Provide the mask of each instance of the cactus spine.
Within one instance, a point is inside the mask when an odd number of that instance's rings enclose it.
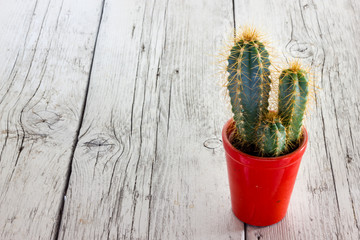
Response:
[[[268,98],[270,90],[270,73],[269,68],[270,64],[269,55],[263,43],[257,40],[257,33],[252,30],[247,30],[242,34],[240,38],[236,40],[235,45],[232,47],[230,55],[228,59],[228,66],[227,71],[229,72],[228,83],[227,87],[229,92],[234,118],[239,135],[243,143],[247,145],[252,144],[256,141],[256,127],[260,124],[259,115],[266,114],[268,106]]]
[[[301,136],[301,130],[303,123],[304,115],[308,99],[308,82],[309,80],[306,71],[302,70],[297,62],[296,62],[291,65],[289,69],[283,70],[280,76],[279,83],[279,92],[278,107],[279,115],[282,120],[283,125],[287,128],[287,139],[291,145],[291,143],[295,144],[299,140]]]
[[[279,156],[298,144],[301,137],[302,126],[308,98],[308,84],[309,80],[306,71],[302,69],[298,62],[291,64],[289,68],[282,71],[280,76],[279,83],[278,112],[270,112],[268,109],[269,105],[268,101],[271,81],[269,68],[270,66],[269,54],[264,45],[259,39],[257,33],[254,29],[248,28],[239,36],[235,39],[235,43],[230,50],[230,54],[227,59],[228,62],[227,71],[229,73],[227,87],[229,93],[236,129],[233,141],[236,146],[247,153],[254,154],[259,154],[266,157]]]

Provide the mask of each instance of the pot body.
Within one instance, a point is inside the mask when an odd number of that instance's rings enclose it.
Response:
[[[306,149],[308,138],[307,133],[305,128],[303,128],[303,139],[298,149],[286,155],[278,157],[269,157],[269,158],[253,156],[242,152],[235,148],[229,141],[229,135],[232,133],[227,130],[234,123],[232,119],[225,124],[222,133],[223,143],[224,145],[227,163],[232,209],[236,217],[245,223],[256,226],[267,226],[278,222],[285,217],[293,188],[302,157]]]

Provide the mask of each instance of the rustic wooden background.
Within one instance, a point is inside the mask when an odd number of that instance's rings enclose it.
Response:
[[[356,0],[300,1],[236,0],[217,1],[195,0],[176,1],[172,0],[28,0],[0,1],[0,239],[217,239],[360,239],[360,125],[360,72],[360,2]],[[313,67],[320,90],[316,93],[311,114],[308,118],[309,145],[300,169],[287,216],[283,221],[272,226],[260,228],[243,224],[234,217],[231,210],[224,152],[220,140],[222,126],[230,116],[218,85],[217,68],[214,57],[234,28],[250,22],[268,32],[282,58],[298,57]]]

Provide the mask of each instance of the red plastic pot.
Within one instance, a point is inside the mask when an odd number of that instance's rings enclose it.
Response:
[[[233,119],[230,119],[223,128],[222,135],[226,156],[231,198],[232,209],[236,217],[240,220],[248,224],[256,226],[267,226],[278,222],[285,217],[293,188],[302,157],[307,146],[308,138],[307,131],[303,127],[303,139],[299,147],[294,151],[286,155],[278,157],[260,157],[254,156],[241,152],[232,145],[229,140],[230,133],[228,129],[233,123]]]

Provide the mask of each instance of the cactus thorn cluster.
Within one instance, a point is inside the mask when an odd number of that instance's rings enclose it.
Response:
[[[288,68],[282,70],[279,78],[278,101],[278,112],[269,111],[269,98],[271,87],[270,57],[265,45],[260,39],[260,34],[253,28],[248,27],[236,38],[227,59],[228,63],[227,68],[228,75],[227,86],[233,113],[237,133],[235,141],[239,143],[237,147],[246,152],[251,153],[255,152],[259,155],[268,157],[281,155],[286,153],[290,146],[296,146],[301,138],[302,127],[308,98],[308,87],[309,83],[307,71],[303,69],[298,61],[294,61]]]

